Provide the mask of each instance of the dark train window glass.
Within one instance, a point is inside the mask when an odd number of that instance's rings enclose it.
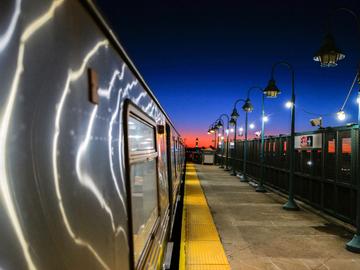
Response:
[[[158,202],[157,179],[157,154],[155,144],[155,127],[147,122],[142,120],[136,116],[130,114],[128,118],[128,140],[130,167],[130,184],[131,196],[132,222],[134,249],[134,262],[136,266],[148,242],[159,215]]]

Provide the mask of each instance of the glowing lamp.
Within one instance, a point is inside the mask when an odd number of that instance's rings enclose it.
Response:
[[[247,99],[242,107],[242,109],[246,112],[252,112],[253,110],[253,106],[250,101],[250,99]]]
[[[289,109],[292,108],[293,104],[291,101],[288,101],[285,103],[285,107]]]
[[[253,123],[252,123],[249,125],[250,129],[254,129],[255,128],[255,124]]]
[[[235,120],[236,121],[239,116],[239,115],[236,108],[234,108],[231,114],[232,121],[233,120]],[[230,121],[231,123],[231,120]]]
[[[263,92],[266,97],[272,98],[276,98],[281,92],[276,85],[275,81],[274,79],[270,79],[267,86],[264,90]]]
[[[338,120],[342,121],[345,120],[346,116],[345,112],[343,110],[339,110],[341,111],[337,112],[337,116]]]
[[[320,48],[315,54],[313,58],[314,61],[320,62],[321,67],[333,67],[337,66],[337,62],[345,58],[345,55],[336,47],[334,38],[331,34],[327,34],[324,38],[324,39]]]

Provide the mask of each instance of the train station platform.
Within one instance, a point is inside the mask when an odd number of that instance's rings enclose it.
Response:
[[[273,192],[263,193],[257,193],[252,185],[240,182],[238,177],[233,176],[216,166],[193,164],[188,164],[186,173],[180,269],[229,269],[228,262],[232,270],[239,270],[310,270],[353,270],[360,269],[360,255],[349,252],[344,248],[345,243],[351,239],[352,234],[343,227],[324,218],[304,208],[296,212],[282,210],[285,198]],[[208,226],[200,225],[204,223],[211,224]]]

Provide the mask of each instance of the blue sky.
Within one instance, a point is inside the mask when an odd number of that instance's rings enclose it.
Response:
[[[346,55],[337,68],[323,68],[311,59],[318,48],[325,33],[326,23],[329,13],[339,7],[348,7],[360,14],[360,5],[358,1],[322,1],[195,1],[162,1],[148,2],[136,1],[114,8],[110,1],[99,1],[99,5],[105,14],[127,52],[177,127],[192,145],[195,137],[200,137],[200,143],[209,144],[204,136],[209,125],[222,113],[231,113],[234,101],[238,98],[245,98],[247,89],[254,85],[264,87],[269,79],[272,64],[280,60],[285,60],[291,63],[295,70],[295,86],[297,96],[296,131],[312,130],[308,120],[315,116],[304,113],[302,109],[320,114],[335,113],[341,106],[354,78],[360,57],[360,34],[352,17],[340,11],[332,17],[332,29],[338,46]],[[283,105],[290,97],[291,83],[289,71],[284,67],[279,67],[274,75],[282,92],[278,99],[266,99],[266,113],[271,117],[266,127],[268,134],[288,133],[290,128],[290,113]],[[348,115],[346,122],[339,122],[334,115],[324,117],[324,126],[336,126],[357,121],[356,91],[360,88],[357,84],[345,109]],[[252,98],[255,110],[248,117],[260,127],[260,92],[253,91]],[[243,124],[243,113],[239,119],[239,125]]]

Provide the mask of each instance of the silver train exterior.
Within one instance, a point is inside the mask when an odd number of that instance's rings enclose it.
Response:
[[[136,69],[91,1],[61,0],[2,0],[0,11],[0,216],[0,270],[43,269],[158,269],[161,265],[172,224],[175,201],[184,160],[184,152],[180,136]],[[98,104],[89,102],[90,77],[97,81]],[[149,147],[142,149],[142,129],[146,132]],[[155,186],[146,187],[146,182],[155,175],[156,181]],[[146,200],[155,202],[156,207],[150,210]],[[145,215],[151,210],[152,222],[147,222],[150,216]],[[136,120],[137,129],[130,128]],[[91,77],[90,68],[97,76]],[[144,160],[137,164],[139,157]]]

